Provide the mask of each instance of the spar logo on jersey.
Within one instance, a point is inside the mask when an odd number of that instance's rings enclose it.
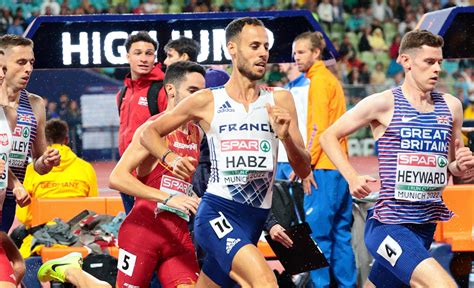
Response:
[[[235,112],[235,111],[234,107],[233,109],[230,103],[228,102],[230,101],[225,101],[224,104],[223,104],[218,108],[217,113],[231,112]]]
[[[5,146],[9,145],[9,143],[8,134],[6,133],[0,133],[0,146]]]
[[[192,185],[189,183],[185,181],[167,175],[163,175],[162,178],[160,188],[163,192],[165,192],[173,194],[180,193],[187,194],[188,190],[192,189]]]
[[[13,129],[12,135],[16,137],[21,137],[25,138],[29,137],[30,133],[30,128],[27,126],[21,125],[17,125],[14,130]]]
[[[405,165],[421,167],[434,167],[432,168],[438,167],[442,168],[446,166],[448,162],[446,158],[447,157],[441,156],[422,154],[418,154],[412,153],[414,154],[399,154],[398,157],[398,164],[401,165]]]
[[[234,139],[230,140],[225,140],[221,141],[221,151],[225,152],[228,151],[259,151],[259,142],[258,140],[248,139]]]
[[[221,141],[221,150],[222,152],[233,151],[253,151],[257,152],[258,151],[268,152],[272,149],[271,148],[269,141],[265,140],[259,141],[260,140],[250,139],[234,139],[230,140],[225,140]]]

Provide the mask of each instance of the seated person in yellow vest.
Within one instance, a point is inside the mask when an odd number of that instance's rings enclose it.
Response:
[[[34,170],[32,164],[28,165],[23,186],[30,195],[32,199],[37,198],[60,198],[91,197],[98,196],[98,189],[96,173],[91,164],[78,157],[67,145],[69,141],[68,134],[68,126],[66,122],[58,119],[52,119],[46,122],[45,132],[46,138],[50,147],[58,149],[61,156],[60,164],[52,169],[50,173],[44,175],[40,175]],[[32,218],[31,212],[31,208],[29,205],[22,208],[17,205],[16,216],[25,226],[30,227]]]

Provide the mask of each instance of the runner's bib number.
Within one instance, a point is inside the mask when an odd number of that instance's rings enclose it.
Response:
[[[117,266],[119,270],[130,277],[132,277],[136,261],[136,255],[132,254],[121,248],[119,250],[118,260],[118,264]]]
[[[222,157],[220,163],[220,170],[222,179],[225,184],[244,184],[249,182],[258,178],[265,178],[266,174],[265,172],[273,171],[273,154],[271,142],[265,139],[228,139],[220,141]]]
[[[410,201],[432,201],[441,199],[442,193],[448,182],[447,172],[448,162],[447,158],[442,155],[438,155],[431,153],[398,153],[397,158],[396,183],[395,188],[395,199]]]
[[[17,124],[12,134],[13,138],[13,145],[9,154],[9,163],[10,167],[23,168],[26,161],[27,161],[29,144],[31,133],[31,127],[27,125]]]

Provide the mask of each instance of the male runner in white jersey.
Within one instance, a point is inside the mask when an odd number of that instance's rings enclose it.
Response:
[[[401,43],[399,61],[405,72],[405,80],[401,86],[369,96],[345,114],[323,133],[320,140],[323,149],[348,182],[351,194],[358,198],[365,198],[371,191],[368,183],[376,181],[371,176],[357,174],[338,144],[338,140],[369,124],[378,143],[381,187],[379,198],[373,211],[369,212],[365,230],[365,244],[375,260],[366,287],[404,287],[408,284],[412,287],[457,287],[456,283],[430,254],[428,250],[432,241],[437,221],[448,221],[453,215],[443,202],[441,194],[448,181],[448,171],[455,176],[461,176],[466,171],[474,168],[474,157],[461,140],[462,106],[459,100],[451,95],[434,92],[441,70],[443,38],[424,30],[414,30],[404,36]]]
[[[16,201],[20,206],[29,200],[29,195],[20,185],[23,180],[26,169],[28,156],[32,155],[35,170],[40,174],[46,174],[55,166],[59,165],[60,161],[59,150],[47,147],[44,131],[45,123],[45,108],[41,97],[30,93],[25,90],[32,72],[35,59],[33,51],[33,42],[29,39],[16,35],[7,35],[0,37],[0,50],[4,51],[7,60],[6,65],[7,70],[4,84],[14,100],[9,104],[17,110],[17,125],[13,133],[13,147],[9,159],[10,163],[9,167],[18,178],[19,180],[12,191],[7,190],[7,196],[3,208],[3,216],[1,230],[8,231],[12,225],[15,213]]]
[[[172,110],[150,124],[142,133],[141,142],[155,157],[160,158],[166,153],[165,146],[160,139],[183,124],[189,121],[197,121],[206,132],[209,143],[211,162],[211,174],[207,191],[203,197],[196,216],[195,233],[198,243],[206,252],[201,276],[198,281],[198,286],[215,287],[232,287],[237,283],[243,287],[276,287],[277,283],[274,275],[256,246],[270,207],[272,195],[271,188],[273,181],[277,156],[277,137],[282,141],[288,154],[290,163],[299,177],[306,178],[310,173],[310,157],[304,146],[303,140],[298,128],[295,105],[291,94],[287,90],[259,89],[256,82],[264,76],[269,55],[269,46],[268,35],[262,22],[255,18],[243,18],[232,21],[226,28],[227,47],[234,67],[230,80],[222,87],[202,90],[185,99]],[[184,178],[194,171],[193,165],[181,161],[174,171],[176,175]]]

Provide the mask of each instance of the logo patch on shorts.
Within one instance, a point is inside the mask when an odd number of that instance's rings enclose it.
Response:
[[[129,276],[132,277],[136,260],[137,257],[121,248],[119,248],[118,262],[117,266],[120,271]]]
[[[227,238],[226,245],[226,253],[229,254],[232,249],[235,245],[241,241],[241,239],[239,238],[236,239],[232,238]]]
[[[386,260],[393,266],[395,266],[397,261],[403,252],[402,248],[401,247],[392,237],[388,235],[382,242],[378,248],[377,253],[383,257]]]

